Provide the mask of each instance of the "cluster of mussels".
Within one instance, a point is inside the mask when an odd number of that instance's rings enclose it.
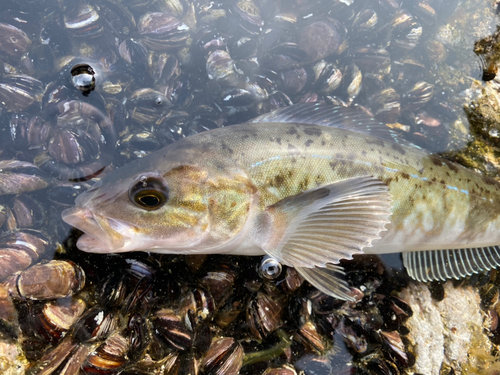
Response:
[[[433,36],[436,29],[454,13],[459,0],[423,0],[408,2],[397,0],[240,0],[202,1],[180,0],[69,0],[23,1],[0,0],[0,225],[0,331],[5,340],[19,340],[32,374],[73,373],[214,373],[295,373],[290,364],[310,355],[302,370],[347,373],[393,374],[413,363],[400,335],[405,333],[401,322],[412,313],[406,304],[392,295],[384,271],[360,262],[347,265],[349,281],[360,295],[356,303],[340,302],[312,290],[289,268],[273,281],[257,276],[255,259],[230,259],[231,263],[220,263],[223,258],[211,257],[198,269],[175,257],[82,255],[75,247],[75,232],[65,241],[71,229],[59,219],[62,209],[72,205],[76,196],[107,172],[190,134],[246,121],[255,116],[298,102],[326,102],[343,106],[356,106],[405,133],[414,142],[436,151],[447,144],[450,124],[456,119],[456,107],[431,72],[435,64],[455,60]],[[332,354],[340,348],[332,342],[347,344],[347,358],[339,369],[332,369]]]
[[[56,260],[34,266],[15,277],[19,294],[13,293],[11,282],[6,283],[2,295],[2,335],[17,338],[25,356],[31,362],[26,374],[218,374],[297,374],[300,370],[307,374],[398,374],[415,362],[404,343],[404,322],[412,313],[409,306],[391,293],[395,285],[383,281],[385,269],[376,259],[361,260],[359,264],[347,265],[347,277],[352,284],[356,302],[339,301],[303,284],[301,277],[291,268],[261,277],[257,271],[259,261],[244,258],[210,257],[157,257],[140,254],[128,257],[106,256],[105,260],[96,256],[81,258],[76,254],[69,260]],[[56,268],[63,271],[50,274],[58,280],[41,284],[34,279],[42,275],[48,281],[43,271]],[[18,326],[6,321],[8,309],[11,319],[17,315]],[[9,294],[14,298],[9,307]]]

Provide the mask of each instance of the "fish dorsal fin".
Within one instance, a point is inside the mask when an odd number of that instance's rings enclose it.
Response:
[[[255,242],[266,252],[284,264],[294,267],[325,267],[327,263],[338,263],[340,259],[351,259],[353,254],[362,253],[364,247],[370,247],[373,240],[380,238],[379,233],[384,230],[391,214],[391,198],[386,185],[380,179],[369,176],[362,176],[339,181],[313,189],[285,198],[273,205],[266,208],[260,215],[252,235]]]
[[[250,123],[269,122],[300,123],[327,126],[353,131],[406,146],[420,148],[420,147],[406,140],[399,134],[384,124],[357,108],[335,106],[324,103],[299,103],[291,106],[282,108],[267,114],[265,114],[251,120]]]
[[[347,283],[344,278],[345,273],[342,267],[337,265],[329,264],[324,268],[313,267],[315,268],[296,267],[296,269],[301,276],[320,291],[328,295],[341,299],[349,301],[353,301],[355,300],[350,293],[350,290]]]
[[[489,247],[475,248],[453,249],[423,251],[409,252],[403,253],[403,262],[409,274],[412,278],[422,282],[433,281],[445,281],[452,278],[458,279],[478,273],[482,271],[487,271],[500,266],[500,246],[491,246]]]

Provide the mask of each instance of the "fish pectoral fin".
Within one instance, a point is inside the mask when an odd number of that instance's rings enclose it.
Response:
[[[494,246],[478,248],[451,249],[408,252],[403,253],[403,261],[409,275],[414,279],[421,282],[434,281],[445,281],[449,279],[458,279],[478,273],[482,271],[487,271],[500,266],[500,245]]]
[[[258,219],[258,223],[253,233],[254,241],[266,252],[284,264],[294,267],[324,267],[329,263],[337,264],[341,259],[351,259],[353,254],[362,253],[364,247],[370,247],[373,240],[380,238],[379,233],[384,230],[391,214],[391,198],[386,184],[379,179],[369,176],[364,176],[343,180],[297,194],[286,198],[267,208]]]
[[[354,301],[347,283],[344,278],[345,274],[342,267],[337,265],[329,264],[324,268],[313,267],[315,268],[295,267],[295,268],[302,277],[322,292],[333,297],[349,301]]]

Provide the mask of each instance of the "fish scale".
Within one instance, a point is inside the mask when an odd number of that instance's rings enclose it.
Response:
[[[351,259],[353,254],[404,252],[403,260],[411,276],[422,281],[456,278],[496,267],[500,257],[500,183],[430,153],[402,139],[389,128],[358,110],[318,104],[301,104],[259,117],[249,123],[217,129],[188,137],[106,176],[100,185],[77,198],[76,207],[63,212],[63,219],[86,232],[78,241],[79,249],[96,252],[150,251],[164,253],[223,253],[243,255],[268,255],[294,268],[321,291],[341,298],[350,299],[349,290],[338,264],[341,259]],[[133,194],[144,186],[151,200],[142,202]],[[148,207],[148,202],[165,202],[155,207]]]

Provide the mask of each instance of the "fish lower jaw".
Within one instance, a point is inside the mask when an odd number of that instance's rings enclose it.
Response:
[[[77,247],[81,250],[86,252],[97,253],[107,253],[116,252],[116,249],[111,249],[110,246],[87,234],[83,234],[77,241]]]

